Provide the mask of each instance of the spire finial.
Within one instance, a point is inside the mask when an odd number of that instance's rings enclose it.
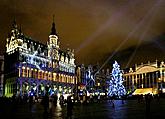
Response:
[[[22,31],[22,27],[20,23],[20,28],[19,29],[21,33]]]
[[[54,20],[54,14],[53,17],[53,21],[52,25],[51,34],[49,35],[57,35],[56,32]]]
[[[54,22],[54,13],[53,15],[53,24]]]
[[[19,31],[22,36],[23,34],[22,29],[22,25],[20,23]]]
[[[12,24],[12,26],[14,29],[17,28],[16,20],[15,16]]]

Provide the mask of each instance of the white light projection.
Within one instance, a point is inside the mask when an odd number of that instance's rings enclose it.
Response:
[[[88,70],[88,75],[89,79],[94,81],[95,82],[93,75],[92,75],[90,70]]]
[[[39,59],[42,60],[42,59],[36,56],[38,52],[37,49],[32,55],[30,54],[22,53],[22,54],[27,56],[28,57],[25,63],[24,61],[23,64],[24,64],[28,63],[33,65],[37,67],[36,68],[40,69],[41,71],[41,67],[38,65],[41,65],[37,62],[33,60],[35,59]],[[46,66],[44,65],[46,64],[42,64],[42,67]]]
[[[91,82],[89,81],[93,81],[95,84],[95,80],[93,75],[89,69],[88,71],[88,75],[86,75],[86,79],[90,79],[89,80],[86,84],[85,87]]]
[[[38,66],[40,65],[36,62],[33,61],[35,60],[33,60],[35,56],[38,52],[39,51],[35,51],[33,55],[32,54],[31,59],[29,63],[35,65],[38,69],[42,69]]]

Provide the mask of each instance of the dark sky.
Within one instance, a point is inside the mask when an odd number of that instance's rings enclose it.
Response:
[[[160,35],[164,33],[165,29],[165,0],[1,0],[0,5],[0,39],[1,54],[4,52],[6,40],[7,35],[10,30],[11,24],[15,16],[18,26],[21,24],[24,33],[34,39],[43,43],[47,42],[51,27],[53,17],[53,13],[55,16],[55,20],[56,28],[62,48],[69,47],[75,50],[76,62],[79,64],[83,63],[87,64],[91,63],[95,63],[101,59],[105,60],[104,56],[113,52],[121,50],[135,45],[139,45],[144,42],[149,41],[155,37]]]

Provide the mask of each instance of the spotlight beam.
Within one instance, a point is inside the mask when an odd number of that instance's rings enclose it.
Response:
[[[117,21],[119,19],[123,17],[124,15],[124,11],[125,13],[128,9],[128,5],[136,5],[137,0],[136,2],[134,1],[129,1],[129,3],[124,4],[126,5],[120,6],[120,7],[117,12],[118,13],[114,12],[111,17],[109,17],[107,21],[103,24],[92,34],[76,49],[76,53],[77,53],[82,49],[88,45],[94,40],[107,29],[108,29],[110,25]]]
[[[112,54],[112,55],[108,57],[108,58],[99,69],[98,72],[105,66],[108,62],[116,53],[117,52],[118,52],[121,47],[126,43],[126,40],[127,42],[129,38],[138,30],[141,25],[141,23],[142,25],[145,20],[144,16],[135,27],[128,35],[126,39],[120,44]]]
[[[139,47],[147,32],[150,26],[150,25],[152,22],[154,15],[155,14],[157,9],[156,9],[160,3],[161,0],[157,1],[156,0],[156,4],[152,6],[151,10],[149,10],[147,14],[144,18],[144,20],[148,20],[146,24],[145,23],[146,26],[144,30],[144,31],[140,37],[137,45],[135,49],[128,62],[126,66],[127,68],[129,66],[135,55]],[[145,24],[140,24],[143,25]],[[150,16],[150,20],[149,18]]]

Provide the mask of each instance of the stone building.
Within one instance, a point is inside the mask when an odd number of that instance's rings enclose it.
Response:
[[[15,21],[14,21],[12,25],[11,31],[6,41],[6,50],[4,58],[5,60],[5,91],[4,95],[7,96],[12,96],[13,94],[20,95],[28,95],[30,94],[40,96],[40,95],[44,95],[45,91],[45,87],[48,87],[50,95],[52,93],[71,93],[73,88],[76,83],[76,79],[75,70],[76,66],[75,63],[74,50],[72,50],[68,48],[64,50],[63,51],[60,47],[60,42],[57,35],[54,21],[53,20],[52,27],[50,34],[48,38],[47,44],[43,44],[37,41],[36,41],[29,37],[24,34],[21,29],[19,29]]]

